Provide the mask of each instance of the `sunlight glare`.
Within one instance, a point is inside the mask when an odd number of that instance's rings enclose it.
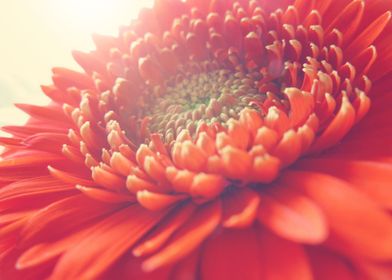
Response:
[[[115,1],[105,0],[53,0],[47,3],[50,5],[49,9],[56,18],[60,26],[81,31],[94,32],[108,32],[113,33],[113,28],[117,28],[120,24],[128,24],[131,19],[136,17],[136,12],[140,10],[141,7],[149,6],[149,1],[139,1],[119,0]],[[127,22],[119,22],[119,20],[123,20],[128,17]]]
[[[51,67],[59,66],[81,71],[81,69],[72,58],[71,51],[76,50],[87,51],[95,49],[91,36],[93,33],[118,36],[119,26],[127,25],[135,18],[143,7],[151,7],[154,0],[38,0],[30,1],[22,0],[0,1],[0,32],[2,39],[0,46],[0,125],[7,123],[23,123],[27,116],[15,108],[11,108],[13,103],[47,104],[48,100],[38,87],[42,84],[51,84]]]

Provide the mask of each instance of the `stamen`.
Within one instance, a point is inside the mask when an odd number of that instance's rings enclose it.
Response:
[[[158,133],[163,135],[163,138],[166,143],[173,141],[183,129],[188,129],[191,134],[196,133],[197,128],[203,123],[210,125],[217,123],[227,128],[226,122],[231,118],[239,120],[241,110],[247,107],[259,110],[261,109],[254,104],[262,104],[267,97],[266,93],[259,90],[259,80],[254,78],[260,76],[258,73],[232,72],[229,70],[214,70],[209,72],[196,74],[188,74],[181,81],[179,75],[175,78],[169,81],[165,93],[151,101],[149,106],[144,108],[139,112],[141,116],[149,116],[150,118],[148,129],[150,133]]]

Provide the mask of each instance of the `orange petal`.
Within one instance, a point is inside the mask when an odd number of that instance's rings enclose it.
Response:
[[[227,122],[228,128],[227,135],[231,138],[237,148],[244,150],[247,149],[249,141],[250,136],[248,130],[245,125],[244,125],[238,121],[232,119]]]
[[[91,77],[85,73],[78,72],[76,71],[61,67],[55,67],[52,69],[53,75],[53,79],[55,83],[55,85],[59,84],[59,88],[64,88],[71,87],[73,86],[78,88],[87,89],[94,88],[94,85]]]
[[[286,113],[274,106],[273,106],[268,109],[268,112],[264,120],[265,120],[265,125],[270,128],[276,131],[280,135],[284,133],[288,129],[290,125],[290,121]]]
[[[208,135],[206,132],[201,132],[198,136],[196,144],[199,148],[203,150],[207,155],[211,155],[215,154],[216,151],[215,144],[214,140],[210,137]]]
[[[256,156],[253,161],[251,177],[251,181],[266,183],[269,183],[273,181],[278,175],[280,169],[281,163],[281,161],[277,158],[267,154],[264,156]]]
[[[163,210],[161,209],[167,208],[180,201],[186,198],[184,195],[179,195],[163,194],[151,192],[147,190],[142,190],[137,192],[137,200],[140,204],[141,205],[147,209],[154,211]]]
[[[126,180],[121,177],[100,167],[92,167],[92,177],[95,182],[100,185],[110,190],[118,191],[119,190],[123,190],[125,187],[125,181]]]
[[[332,146],[342,139],[351,128],[355,121],[355,111],[347,96],[343,96],[341,105],[340,109],[335,117],[322,134],[322,135],[317,138],[313,144],[310,149],[313,152],[322,150]]]
[[[307,172],[300,172],[286,171],[282,178],[283,183],[288,186],[294,187],[304,192],[316,202],[323,210],[328,220],[331,230],[335,232],[339,239],[344,240],[346,250],[351,254],[358,254],[376,260],[389,260],[392,256],[392,220],[389,214],[380,209],[376,204],[367,197],[350,186],[345,182],[337,178],[319,173]]]
[[[370,109],[371,105],[371,101],[369,97],[367,96],[365,92],[361,91],[360,90],[357,94],[356,100],[354,101],[354,105],[356,109],[356,123],[357,123],[363,119]]]
[[[61,181],[74,185],[79,184],[87,186],[95,186],[96,184],[94,181],[79,177],[78,174],[71,174],[71,173],[59,170],[51,166],[48,166],[48,169],[51,175]]]
[[[253,137],[256,133],[258,129],[262,126],[263,122],[262,118],[260,117],[260,113],[253,109],[247,108],[245,108],[241,110],[240,115],[240,121],[243,125],[247,127]]]
[[[173,236],[172,241],[164,248],[159,252],[146,260],[143,264],[143,269],[146,271],[151,271],[163,266],[174,262],[182,258],[187,255],[200,245],[216,228],[219,224],[221,219],[221,214],[222,208],[220,200],[217,200],[201,207],[185,225],[181,227],[175,236]]]
[[[342,32],[344,40],[348,41],[353,34],[354,34],[358,27],[361,21],[364,12],[365,2],[361,0],[354,0],[342,10],[339,14],[335,15],[334,19],[330,25],[326,29],[326,34],[330,32],[334,29],[336,29]]]
[[[109,203],[119,203],[130,202],[134,202],[136,201],[134,197],[127,195],[125,195],[101,189],[82,186],[77,184],[76,188],[84,194],[90,197],[98,200],[101,201]]]
[[[279,158],[283,165],[287,165],[292,163],[299,157],[302,150],[302,142],[300,136],[294,130],[290,129],[291,130],[286,131],[283,136],[279,143],[276,146],[271,153],[275,157]]]
[[[68,232],[80,226],[89,222],[98,217],[100,217],[116,209],[116,207],[111,204],[103,203],[89,198],[81,193],[77,195],[71,196],[57,201],[38,211],[31,218],[21,234],[21,238],[24,240],[30,240],[34,238],[44,238],[45,241],[49,232],[52,238],[59,235],[62,236],[66,232]]]
[[[190,191],[193,196],[201,196],[207,198],[213,198],[219,195],[227,184],[226,180],[222,176],[213,174],[200,173],[195,175],[192,182],[191,186]]]
[[[119,152],[114,152],[111,156],[110,160],[110,164],[112,168],[120,174],[124,176],[128,176],[130,173],[133,166],[134,168],[135,164]]]
[[[147,174],[151,176],[151,178],[152,178],[161,183],[166,181],[165,168],[161,162],[154,156],[146,156],[144,160],[144,162],[143,167]]]
[[[76,244],[82,240],[92,229],[85,230],[79,231],[73,234],[70,234],[54,242],[42,243],[35,245],[24,252],[18,259],[16,265],[17,269],[24,269],[43,264],[58,256],[68,249]]]
[[[174,167],[167,167],[166,170],[166,175],[168,179],[172,185],[175,190],[182,193],[190,193],[191,186],[194,178],[196,174],[190,171],[186,170],[179,170]]]
[[[94,226],[95,230],[91,232],[88,236],[70,248],[62,255],[49,279],[92,279],[96,278],[108,268],[138,240],[160,221],[166,212],[152,212],[144,209],[137,205],[133,205],[117,212],[111,215]],[[80,261],[75,262],[76,259]]]
[[[15,104],[15,106],[31,116],[31,117],[40,119],[49,120],[66,123],[70,122],[69,121],[65,114],[64,114],[62,110],[53,106],[40,106],[27,104],[23,104],[17,103],[19,104]]]
[[[370,46],[364,50],[357,56],[352,60],[352,64],[355,66],[357,73],[362,74],[366,74],[372,66],[376,60],[377,58],[377,50],[375,46]]]
[[[260,195],[261,202],[260,203],[258,214],[259,221],[268,227],[278,235],[289,240],[296,242],[312,244],[317,244],[322,242],[327,238],[328,232],[327,222],[324,215],[321,210],[316,204],[306,197],[302,195],[283,187],[279,187],[279,189],[275,189],[268,193],[263,192]]]
[[[33,150],[26,150],[13,154],[12,157],[3,157],[0,163],[0,169],[24,168],[29,167],[29,168],[33,167],[37,165],[47,164],[58,161],[64,159],[61,155]]]
[[[154,191],[161,191],[160,187],[156,184],[138,177],[139,176],[133,175],[129,175],[127,178],[126,183],[126,187],[131,193],[135,193],[135,194],[139,191],[145,190]]]
[[[138,245],[133,249],[133,254],[138,257],[153,253],[160,249],[171,236],[189,219],[194,212],[195,208],[193,204],[189,203],[183,207],[179,209],[178,208],[174,209],[172,213],[145,239]]]
[[[252,164],[252,160],[250,156],[247,152],[231,146],[227,146],[220,151],[223,164],[225,171],[225,175],[230,178],[237,179],[242,179],[246,180],[250,172]]]
[[[88,73],[95,71],[101,73],[105,73],[106,69],[103,63],[96,58],[96,56],[89,54],[91,53],[86,53],[78,51],[72,51],[72,53],[73,57],[78,64]]]
[[[314,98],[309,92],[305,92],[300,90],[296,88],[286,88],[283,93],[288,97],[290,104],[290,112],[289,116],[290,120],[290,124],[292,128],[296,128],[297,126],[301,125],[308,119],[309,115],[313,112],[314,104]]]
[[[182,156],[181,162],[184,162],[185,166],[183,167],[192,171],[198,172],[202,170],[206,167],[207,155],[201,148],[191,142],[191,141],[187,140],[182,143],[181,152],[181,158]]]
[[[254,145],[258,144],[263,145],[264,149],[265,147],[268,152],[271,149],[278,143],[279,137],[278,133],[274,130],[270,128],[263,126],[257,130],[254,141]]]
[[[350,57],[357,55],[360,51],[365,49],[372,44],[375,40],[382,32],[390,20],[391,18],[391,12],[387,11],[376,19],[370,24],[353,40],[350,43],[345,50],[350,50],[347,52]]]
[[[341,159],[310,159],[299,162],[298,167],[303,170],[322,172],[338,177],[352,184],[352,187],[365,193],[380,205],[389,209],[392,209],[392,189],[390,185],[392,181],[392,166],[389,164],[367,161],[357,161]]]
[[[241,189],[229,193],[223,197],[223,215],[222,222],[224,227],[231,228],[238,228],[247,227],[251,225],[256,217],[256,216],[260,201],[259,195],[255,192],[249,189]]]

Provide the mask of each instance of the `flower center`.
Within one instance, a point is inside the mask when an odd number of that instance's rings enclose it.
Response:
[[[261,74],[254,72],[247,73],[240,71],[233,72],[227,69],[221,69],[208,72],[204,72],[196,74],[190,74],[183,76],[178,75],[175,79],[169,81],[164,93],[151,102],[149,106],[144,109],[143,116],[150,116],[149,127],[150,133],[158,133],[163,135],[165,142],[170,144],[183,129],[187,129],[191,135],[196,133],[198,127],[202,124],[221,126],[227,128],[226,122],[231,118],[239,120],[239,115],[242,109],[248,107],[259,110],[268,95],[259,91],[259,83]]]

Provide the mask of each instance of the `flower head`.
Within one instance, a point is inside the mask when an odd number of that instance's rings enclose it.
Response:
[[[0,163],[0,249],[0,270],[6,279],[340,279],[388,279],[392,277],[392,220],[389,212],[392,208],[391,121],[391,86],[392,72],[390,22],[392,5],[387,1],[318,1],[308,0],[286,1],[239,1],[157,0],[153,8],[143,10],[136,21],[120,29],[118,37],[93,36],[97,49],[89,53],[73,52],[74,57],[83,69],[83,73],[61,68],[53,68],[53,85],[42,87],[43,92],[53,100],[48,106],[16,105],[31,116],[26,125],[3,127],[12,137],[0,139],[5,148]]]

